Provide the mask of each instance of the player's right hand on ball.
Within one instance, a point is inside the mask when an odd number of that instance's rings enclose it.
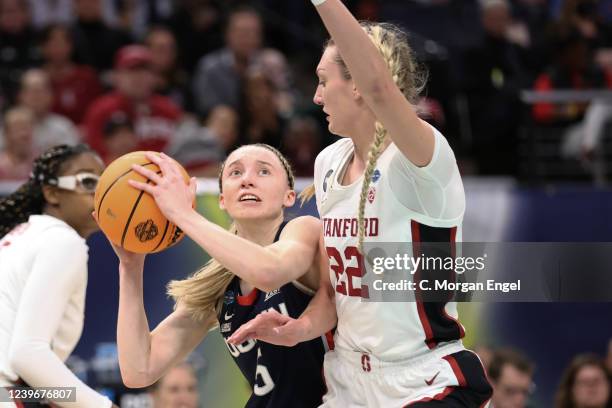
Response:
[[[271,310],[260,314],[255,318],[243,325],[228,339],[229,343],[236,345],[241,344],[251,339],[257,339],[272,344],[292,347],[301,341],[303,330],[302,325],[300,321],[287,316],[280,313],[275,310]]]

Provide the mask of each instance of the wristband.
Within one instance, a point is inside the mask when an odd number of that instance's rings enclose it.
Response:
[[[314,6],[318,6],[325,2],[327,0],[311,0],[311,1]]]

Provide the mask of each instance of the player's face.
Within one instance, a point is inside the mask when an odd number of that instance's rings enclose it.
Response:
[[[293,206],[295,199],[295,193],[288,185],[287,175],[278,157],[266,148],[254,146],[246,146],[238,149],[230,154],[226,161],[222,176],[222,192],[219,199],[221,209],[225,209],[234,220],[277,219],[285,207]]]
[[[56,196],[57,200],[55,204],[60,212],[62,219],[76,230],[82,237],[87,237],[99,229],[91,214],[94,209],[94,194],[92,190],[93,179],[87,177],[83,178],[79,177],[83,182],[77,182],[74,190],[70,190],[58,188]],[[81,154],[66,162],[60,172],[59,176],[66,176],[81,175],[89,173],[97,175],[101,174],[104,168],[103,162],[97,155],[88,152]]]
[[[154,408],[198,408],[199,398],[197,384],[197,379],[190,368],[180,366],[174,368],[164,376],[154,394]]]
[[[605,374],[599,367],[593,366],[585,366],[577,372],[572,391],[575,406],[582,407],[604,407],[610,396],[610,386]]]
[[[335,59],[338,51],[334,45],[326,48],[322,56],[316,71],[319,81],[313,100],[315,104],[320,105],[327,116],[328,128],[331,133],[342,136],[347,136],[352,134],[352,129],[357,121],[357,117],[362,113],[357,102],[357,95],[354,89],[353,81],[346,79],[342,71],[341,65]]]

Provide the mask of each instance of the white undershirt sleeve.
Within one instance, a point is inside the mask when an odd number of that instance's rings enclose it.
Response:
[[[109,399],[96,392],[77,378],[51,349],[51,342],[58,328],[67,305],[76,286],[86,278],[87,262],[87,250],[83,243],[76,240],[67,231],[66,234],[57,234],[57,241],[52,245],[41,245],[33,264],[33,268],[23,291],[17,314],[9,352],[9,361],[14,371],[31,387],[75,387],[77,407],[109,407],[113,404]],[[75,403],[59,403],[54,404],[64,407],[75,406]]]

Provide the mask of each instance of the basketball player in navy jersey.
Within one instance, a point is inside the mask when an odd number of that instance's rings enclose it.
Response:
[[[317,68],[319,83],[313,100],[327,115],[330,133],[345,137],[320,152],[315,163],[314,186],[318,210],[323,222],[324,245],[330,261],[329,279],[331,286],[322,286],[303,316],[298,320],[272,312],[261,315],[240,329],[230,340],[238,342],[253,338],[284,345],[291,345],[316,337],[337,324],[334,350],[326,354],[324,366],[327,389],[323,407],[481,407],[486,405],[492,391],[478,357],[462,346],[464,327],[459,323],[456,302],[423,302],[418,293],[407,293],[405,302],[367,302],[367,286],[361,286],[364,268],[363,243],[396,243],[445,242],[451,256],[455,242],[460,240],[465,201],[463,186],[453,151],[442,134],[417,116],[414,106],[425,81],[413,59],[411,50],[402,30],[389,24],[359,23],[339,0],[312,0],[331,37]],[[415,281],[423,274],[416,272]]]
[[[165,215],[211,255],[211,261],[187,280],[170,282],[169,291],[178,303],[175,310],[150,333],[143,304],[143,271],[144,255],[129,253],[118,247],[114,248],[120,260],[120,296],[117,334],[120,367],[124,383],[129,387],[143,387],[152,384],[173,366],[179,363],[200,343],[211,328],[218,326],[225,340],[239,327],[261,313],[271,310],[290,317],[300,317],[319,285],[320,269],[327,270],[327,258],[319,254],[320,221],[313,217],[298,217],[285,224],[282,209],[293,205],[295,198],[293,174],[285,158],[275,149],[267,145],[257,144],[241,147],[230,154],[223,166],[219,180],[221,208],[227,211],[234,221],[230,232],[205,219],[191,207],[195,191],[195,180],[188,186],[182,181],[178,167],[166,156],[150,155],[149,159],[159,165],[163,174],[157,174],[139,166],[133,168],[149,179],[151,184],[132,182],[133,186],[152,195]],[[251,340],[235,345],[227,343],[230,353],[254,390],[246,407],[314,407],[320,404],[324,389],[322,374],[323,356],[327,347],[326,335],[292,348],[286,348]]]

